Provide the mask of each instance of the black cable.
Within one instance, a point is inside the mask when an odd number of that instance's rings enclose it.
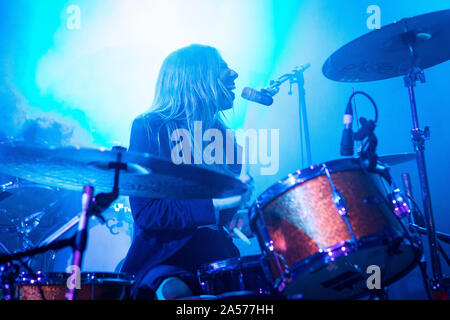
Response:
[[[378,109],[376,104],[374,100],[371,96],[366,93],[362,91],[356,91],[352,93],[349,99],[348,104],[352,105],[352,100],[357,94],[362,95],[366,97],[372,104],[374,108],[375,114],[375,118],[374,123],[376,124],[378,121]],[[355,105],[355,111],[356,109],[356,103]]]
[[[17,260],[23,268],[25,268],[31,276],[37,280],[37,276],[35,272],[21,259],[17,259]],[[43,292],[41,284],[38,281],[37,283],[38,289],[41,296],[42,300],[46,300]],[[7,254],[11,254],[11,253],[0,241],[0,248]]]

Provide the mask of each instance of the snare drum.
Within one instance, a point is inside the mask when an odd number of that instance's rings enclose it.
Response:
[[[300,294],[306,299],[344,299],[364,296],[369,291],[368,282],[375,281],[369,278],[376,270],[380,270],[380,282],[382,287],[395,281],[407,273],[417,264],[421,254],[419,246],[412,241],[407,231],[400,223],[388,201],[386,172],[368,172],[362,169],[358,159],[343,159],[316,165],[290,175],[272,186],[259,196],[250,209],[250,217],[252,228],[268,261],[274,287],[287,296],[295,296]]]
[[[269,294],[271,290],[271,284],[266,262],[262,255],[247,256],[219,261],[204,265],[198,271],[198,277],[203,293],[209,295],[216,295],[233,292],[249,291],[255,294]]]
[[[80,289],[76,291],[76,300],[126,300],[132,298],[132,289],[135,283],[134,276],[121,273],[83,273],[82,271],[80,281]],[[64,300],[66,292],[68,288],[68,282],[72,274],[66,273],[38,273],[35,277],[31,277],[25,274],[21,275],[17,282],[18,296],[20,300],[50,300]]]

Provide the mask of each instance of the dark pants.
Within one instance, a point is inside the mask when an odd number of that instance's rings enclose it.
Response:
[[[137,285],[136,299],[154,299],[156,290],[164,280],[170,277],[178,277],[189,286],[194,295],[198,295],[202,294],[197,275],[198,269],[203,265],[213,262],[232,258],[239,257],[239,251],[233,243],[232,239],[223,231],[218,231],[205,228],[198,230],[187,244],[174,255],[157,266],[151,268]]]

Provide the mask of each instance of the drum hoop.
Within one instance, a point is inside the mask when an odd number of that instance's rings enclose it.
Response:
[[[239,268],[244,267],[251,265],[260,265],[263,263],[264,255],[248,255],[250,256],[245,256],[237,258],[233,258],[217,261],[204,265],[200,267],[198,273],[201,274],[210,274],[218,272],[226,271],[231,270],[236,270],[236,267],[239,266]]]
[[[416,266],[420,259],[422,252],[420,245],[414,242],[406,241],[409,238],[400,236],[393,237],[387,233],[378,233],[360,238],[358,238],[356,242],[352,240],[344,241],[337,244],[321,250],[295,263],[286,270],[283,275],[277,278],[274,283],[274,287],[278,288],[283,284],[287,284],[292,280],[305,273],[310,272],[311,268],[317,269],[329,264],[338,259],[343,257],[348,256],[361,250],[371,249],[381,245],[387,245],[400,240],[402,244],[410,246],[415,252],[415,258],[408,267],[405,266],[404,271],[385,282],[385,285],[388,285],[406,274]]]
[[[313,165],[302,170],[299,170],[278,181],[265,190],[256,200],[251,207],[251,219],[253,219],[256,213],[255,207],[262,209],[270,202],[277,197],[285,193],[291,189],[312,179],[313,179],[326,174],[323,171],[323,165],[326,165],[330,172],[330,173],[346,171],[351,171],[361,169],[360,158],[345,158]]]
[[[131,285],[135,283],[135,276],[131,274],[122,273],[94,272],[81,272],[81,280],[82,284],[86,285],[93,284],[110,284],[114,283],[131,284]],[[42,273],[38,272],[36,275],[39,280],[38,283],[42,285],[59,285],[64,284],[71,275],[70,273],[58,272],[52,272]],[[34,285],[37,279],[29,274],[23,274],[19,276],[18,282],[22,285]]]

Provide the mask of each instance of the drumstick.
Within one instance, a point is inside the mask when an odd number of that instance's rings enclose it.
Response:
[[[233,233],[235,234],[243,241],[248,245],[251,245],[251,241],[236,227],[233,229]]]
[[[244,242],[249,245],[251,245],[251,241],[236,227],[233,229],[233,233],[240,239]],[[224,226],[222,226],[224,231],[227,232],[228,235],[230,235],[230,231]]]

